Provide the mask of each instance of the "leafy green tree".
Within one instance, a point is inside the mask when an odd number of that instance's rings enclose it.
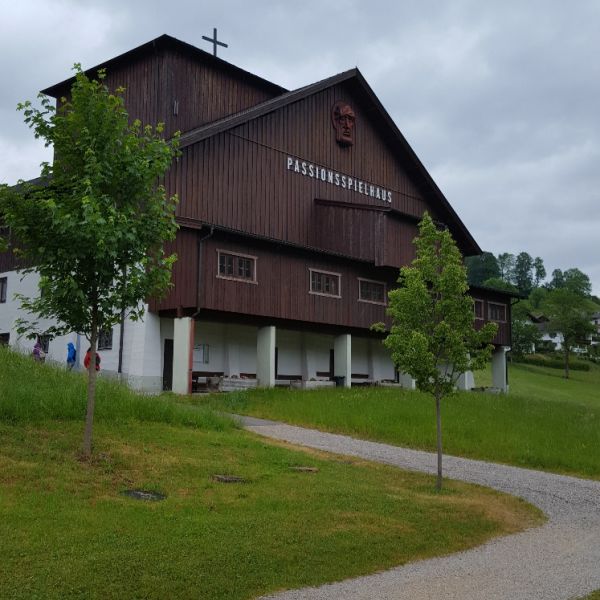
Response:
[[[104,83],[105,73],[99,70],[97,80],[90,80],[77,65],[70,101],[62,98],[56,110],[48,97],[41,96],[41,109],[35,108],[29,102],[19,105],[35,135],[54,147],[54,163],[42,165],[43,186],[22,184],[16,188],[1,187],[0,192],[0,212],[11,229],[19,252],[40,276],[40,297],[20,299],[24,309],[39,318],[55,319],[58,324],[45,331],[54,336],[76,331],[86,336],[91,346],[91,360],[88,372],[87,410],[83,446],[84,456],[91,455],[96,375],[95,360],[99,330],[113,327],[125,310],[133,320],[143,317],[143,299],[163,293],[169,287],[171,268],[176,256],[165,256],[162,243],[175,237],[176,229],[174,217],[176,197],[168,198],[159,182],[177,153],[177,137],[169,143],[161,138],[162,126],[143,126],[137,120],[130,123],[123,99],[123,88],[112,94]],[[38,322],[22,322],[20,332],[36,331]]]
[[[513,254],[509,253],[503,253],[498,255],[497,259],[497,263],[499,270],[499,277],[510,284],[514,279],[515,258]]]
[[[529,301],[521,301],[513,306],[511,313],[511,328],[512,332],[511,339],[511,353],[514,358],[522,358],[525,354],[529,354],[533,352],[534,348],[540,344],[542,336],[536,325],[532,323],[530,317],[531,307]]]
[[[577,268],[571,268],[564,271],[564,272],[559,269],[555,269],[552,273],[552,279],[548,287],[553,290],[562,289],[567,289],[578,295],[585,297],[591,297],[591,283],[588,276]]]
[[[540,257],[536,257],[533,262],[534,276],[534,287],[537,288],[541,285],[541,282],[545,279],[546,275],[546,270],[544,266],[543,259]]]
[[[552,272],[552,277],[550,282],[548,285],[549,289],[553,290],[563,288],[564,286],[564,278],[563,273],[561,269],[554,269]]]
[[[532,311],[539,311],[541,310],[547,294],[548,290],[543,287],[537,287],[532,290],[528,300]]]
[[[590,297],[591,293],[591,283],[588,275],[584,273],[577,268],[571,268],[563,271],[564,285],[565,288],[583,297]]]
[[[544,313],[549,319],[548,327],[550,332],[554,334],[560,333],[563,339],[561,352],[563,352],[565,369],[565,378],[569,378],[569,361],[573,348],[584,341],[588,335],[594,331],[591,319],[593,309],[590,301],[574,291],[564,287],[549,292],[544,303]]]
[[[498,277],[500,274],[495,256],[489,252],[484,252],[480,255],[465,258],[465,264],[467,268],[468,281],[470,285],[478,286],[483,284],[486,279]]]
[[[520,292],[528,296],[533,286],[533,270],[534,262],[531,256],[526,252],[522,252],[517,255],[514,270],[514,283]]]
[[[415,239],[416,257],[411,266],[402,268],[399,279],[400,287],[389,292],[389,305],[388,312],[392,319],[392,325],[384,343],[391,350],[393,361],[400,370],[411,375],[416,381],[417,388],[434,396],[436,407],[437,445],[438,467],[436,488],[442,489],[442,449],[441,402],[443,398],[453,393],[459,376],[466,371],[479,369],[489,360],[492,349],[491,342],[497,330],[497,324],[489,323],[477,331],[474,326],[474,301],[468,294],[468,283],[462,257],[448,230],[439,231],[427,213],[419,226],[419,236]]]

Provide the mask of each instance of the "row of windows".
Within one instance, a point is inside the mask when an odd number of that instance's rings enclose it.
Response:
[[[256,274],[256,257],[247,255],[235,254],[218,250],[218,277],[228,279],[257,283]],[[337,298],[341,298],[341,275],[338,273],[309,269],[310,275],[310,282],[309,293]],[[386,305],[386,284],[382,282],[359,278],[359,301]],[[488,302],[488,320],[502,322],[506,322],[506,305],[492,302]],[[476,319],[484,319],[484,301],[476,299],[474,306]]]
[[[0,303],[4,303],[6,302],[7,294],[7,277],[3,277],[1,278],[0,279]]]
[[[492,302],[488,302],[488,321],[506,322],[506,305]],[[475,299],[474,304],[475,318],[481,320],[485,319],[484,305],[484,301],[482,300]]]
[[[218,250],[218,278],[228,279],[253,283],[257,283],[256,274],[256,257],[231,253]],[[341,298],[341,275],[338,273],[309,269],[310,275],[310,282],[309,293],[337,298]],[[359,278],[359,301],[386,304],[386,283]]]

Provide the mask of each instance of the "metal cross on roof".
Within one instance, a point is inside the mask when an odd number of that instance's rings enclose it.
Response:
[[[203,39],[213,44],[213,54],[216,58],[217,54],[217,45],[222,46],[226,48],[228,47],[228,45],[224,43],[217,40],[217,28],[213,28],[213,38],[212,38],[206,36],[202,36],[202,40]]]

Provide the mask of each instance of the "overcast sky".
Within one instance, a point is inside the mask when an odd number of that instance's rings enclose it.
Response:
[[[209,51],[213,48],[201,39],[215,28],[229,48],[218,51],[221,58],[292,90],[357,65],[481,247],[494,253],[526,251],[545,260],[546,269],[578,267],[592,277],[594,293],[600,296],[600,0],[547,0],[357,1],[304,0],[300,2],[172,0],[0,0],[3,15],[0,42],[0,184],[36,177],[40,162],[51,156],[35,139],[15,109],[17,102],[36,97],[38,90],[69,77],[74,61],[88,68],[165,33]]]

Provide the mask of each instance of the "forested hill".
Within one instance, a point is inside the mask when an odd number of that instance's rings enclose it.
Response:
[[[588,298],[600,307],[600,298],[591,294],[592,289],[589,277],[575,266],[564,271],[560,269],[553,269],[549,278],[542,257],[534,258],[526,252],[522,252],[517,255],[509,253],[503,253],[496,256],[489,252],[484,252],[479,256],[469,257],[464,260],[468,271],[468,280],[471,285],[518,291],[528,298],[537,289],[548,291],[565,288],[577,294]]]

